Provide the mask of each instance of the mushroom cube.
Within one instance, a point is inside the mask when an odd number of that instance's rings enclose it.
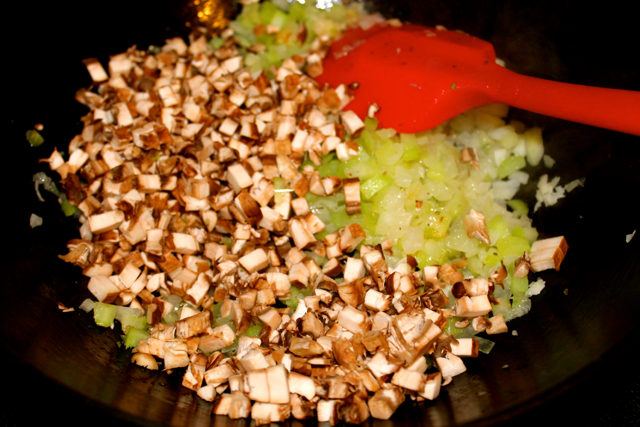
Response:
[[[534,242],[531,248],[530,259],[531,268],[534,272],[538,272],[549,269],[559,270],[562,262],[568,250],[568,245],[563,235],[558,237],[541,240]]]

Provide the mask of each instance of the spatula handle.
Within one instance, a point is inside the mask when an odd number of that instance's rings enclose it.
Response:
[[[593,87],[552,81],[521,75],[500,67],[501,71],[496,73],[500,81],[494,88],[496,101],[505,103],[511,106],[554,117],[640,136],[640,92],[624,90]]]

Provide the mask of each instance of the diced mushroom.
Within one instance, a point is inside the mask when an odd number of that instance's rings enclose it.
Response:
[[[444,357],[437,357],[436,362],[441,373],[444,378],[453,377],[462,373],[466,371],[466,367],[461,359],[457,356],[451,353],[447,353]]]
[[[483,213],[471,209],[470,213],[464,217],[464,223],[467,235],[470,238],[475,238],[489,245],[491,244],[485,222],[485,218]]]
[[[477,357],[479,353],[479,344],[477,340],[472,338],[458,338],[456,343],[451,343],[451,352],[455,355],[461,357]]]
[[[490,301],[487,295],[480,295],[478,296],[464,296],[456,301],[456,315],[462,317],[476,317],[485,315],[492,311],[492,307]]]
[[[534,242],[531,248],[530,261],[531,270],[538,272],[552,268],[558,271],[568,249],[568,245],[563,235],[558,237],[541,240]]]
[[[345,197],[345,203],[346,211],[348,215],[353,215],[361,213],[360,185],[360,181],[359,178],[348,178],[342,180],[343,185],[343,189]]]
[[[388,420],[402,403],[404,402],[405,398],[404,394],[400,388],[396,387],[391,387],[387,388],[383,388],[377,391],[368,401],[368,406],[372,417],[377,419]]]

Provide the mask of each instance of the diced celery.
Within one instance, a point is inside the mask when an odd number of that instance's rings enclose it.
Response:
[[[364,122],[365,126],[365,130],[369,132],[372,132],[376,130],[378,126],[378,119],[374,117],[374,118],[367,116]]]
[[[494,316],[503,313],[503,315],[506,311],[511,309],[511,303],[510,298],[506,297],[502,297],[500,298],[494,298],[492,301],[492,313]]]
[[[375,132],[376,135],[380,138],[384,140],[388,140],[392,138],[397,135],[397,133],[395,129],[389,128],[383,128],[385,129],[380,129]],[[395,142],[397,141],[393,141],[391,142]]]
[[[283,303],[288,307],[293,310],[297,309],[298,303],[299,303],[298,298],[302,297],[300,291],[297,287],[293,286],[291,288],[290,294],[290,298],[286,300],[282,300],[282,304]]]
[[[499,253],[497,249],[493,248],[490,248],[490,249],[487,253],[483,261],[486,267],[491,267],[499,264],[502,259],[502,257]]]
[[[463,328],[459,328],[455,327],[455,323],[464,319],[465,318],[459,317],[450,317],[446,319],[446,324],[444,327],[443,331],[445,334],[452,335],[457,335],[461,334],[464,330]]]
[[[518,199],[514,199],[507,201],[507,205],[515,212],[520,216],[527,216],[529,211],[528,205],[523,201]]]
[[[383,170],[373,161],[365,161],[361,162],[353,161],[357,159],[351,159],[345,164],[344,171],[345,175],[351,177],[356,177],[360,178],[360,181],[363,182],[369,179],[378,174],[382,174]]]
[[[245,331],[243,335],[251,337],[257,337],[259,336],[262,329],[262,325],[258,324],[256,325],[252,325]]]
[[[42,137],[38,131],[34,130],[28,130],[26,133],[26,137],[31,146],[37,147],[37,146],[41,145],[44,141],[43,137]]]
[[[404,148],[402,160],[408,162],[412,161],[419,160],[422,150],[416,143],[404,143]]]
[[[97,325],[104,327],[111,327],[114,323],[115,318],[117,309],[116,305],[97,302],[93,310],[94,314],[94,320]]]
[[[508,149],[512,149],[518,144],[519,138],[515,131],[508,131],[510,132],[506,132],[500,140],[500,142],[504,147]]]
[[[434,240],[427,240],[424,246],[421,257],[424,256],[425,264],[423,265],[440,265],[446,262],[447,256],[447,252],[440,243]]]
[[[291,3],[288,12],[292,19],[294,19],[298,21],[302,20],[305,15],[305,6],[301,3],[296,1]]]
[[[212,314],[212,319],[216,319],[220,318],[221,314],[221,310],[222,304],[224,302],[217,302],[219,303],[214,303],[211,308]]]
[[[514,295],[523,295],[528,289],[529,285],[528,278],[526,277],[521,278],[511,277],[511,291],[512,291]]]
[[[466,208],[468,204],[462,192],[459,191],[454,193],[453,197],[448,201],[443,211],[444,215],[449,217],[451,221],[452,220],[458,217]]]
[[[367,130],[364,130],[356,140],[357,143],[366,150],[369,154],[373,154],[376,150],[379,145],[380,145],[378,140],[373,138],[373,134]]]
[[[178,311],[173,311],[163,316],[162,321],[163,323],[171,326],[176,324],[175,323],[179,320],[179,316]]]
[[[221,349],[220,352],[228,356],[231,355],[235,355],[236,352],[238,347],[239,340],[239,336],[236,336],[233,344]]]
[[[458,173],[458,165],[457,161],[459,155],[454,147],[448,147],[443,144],[439,143],[435,146],[429,148],[428,156],[422,157],[427,167],[427,178],[438,181],[447,182],[454,180]],[[455,155],[451,152],[452,148],[456,153]]]
[[[134,348],[138,346],[139,341],[147,339],[150,337],[150,333],[145,329],[140,329],[132,327],[127,329],[126,334],[125,340],[124,342],[125,348],[129,349]]]
[[[514,318],[520,317],[526,314],[530,310],[531,306],[531,300],[523,295],[514,295],[512,303],[512,308],[505,313],[504,317],[506,321],[512,320]]]
[[[347,11],[344,5],[337,3],[333,3],[328,11],[328,17],[333,20],[339,22],[345,22],[347,18]]]
[[[527,166],[526,165],[525,157],[514,155],[508,157],[502,161],[498,168],[497,174],[499,179],[504,179],[512,173]]]
[[[390,175],[383,173],[374,176],[361,184],[361,193],[362,197],[366,200],[372,200],[373,196],[377,193],[382,189],[393,182],[393,179]]]
[[[504,237],[509,236],[510,232],[506,220],[502,214],[499,214],[490,219],[486,224],[488,232],[489,232],[490,240],[493,243]]]
[[[513,236],[520,237],[526,239],[527,239],[527,235],[523,227],[519,226],[515,226],[512,230],[511,233]]]
[[[353,222],[353,217],[348,215],[346,212],[346,209],[342,208],[341,209],[335,210],[330,213],[331,223],[339,229],[344,227],[349,224]]]
[[[213,328],[218,327],[224,325],[229,325],[235,332],[235,325],[231,316],[227,316],[225,317],[217,318],[213,323]]]
[[[530,251],[530,245],[527,239],[521,237],[513,236],[507,236],[501,238],[497,241],[495,245],[499,252],[502,257],[510,256],[521,257],[525,251],[528,252]]]
[[[271,2],[268,1],[260,3],[259,14],[260,20],[262,24],[267,25],[271,24],[272,20],[277,13],[284,13],[279,10],[277,6]]]
[[[402,145],[389,141],[383,145],[375,151],[375,156],[378,162],[383,165],[389,166],[394,165],[399,162],[402,158],[403,154],[403,149]]]
[[[146,316],[142,310],[138,309],[134,309],[127,307],[122,307],[118,306],[116,312],[115,319],[119,321],[122,325],[122,330],[126,332],[130,328],[135,328],[141,330],[147,330],[147,321]]]
[[[63,212],[65,216],[70,217],[68,216],[73,216],[76,212],[77,211],[77,207],[76,206],[71,204],[67,199],[65,194],[61,194],[59,198],[60,205]]]
[[[524,136],[526,147],[526,158],[528,163],[533,166],[537,166],[542,158],[544,154],[544,148],[542,136],[542,129],[538,128],[532,128],[525,131]]]

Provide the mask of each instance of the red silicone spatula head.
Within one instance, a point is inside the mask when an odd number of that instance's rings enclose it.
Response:
[[[492,45],[474,37],[456,32],[411,25],[396,26],[375,26],[369,30],[351,29],[333,45],[323,63],[324,73],[315,79],[321,84],[328,84],[335,87],[342,83],[358,83],[354,100],[346,107],[364,118],[370,105],[376,102],[381,109],[376,115],[382,127],[393,128],[402,133],[413,133],[430,129],[459,114],[477,106],[497,102],[555,117],[634,134],[640,136],[640,92],[590,87],[539,79],[514,73],[498,65]]]
[[[476,87],[480,82],[474,81],[474,75],[482,81],[484,73],[476,73],[477,69],[496,66],[494,49],[491,44],[476,38],[455,32],[411,25],[376,27],[369,30],[351,29],[339,40],[333,44],[323,64],[324,73],[315,80],[322,84],[327,83],[334,87],[342,83],[358,83],[354,99],[347,107],[363,118],[371,104],[377,103],[381,110],[377,115],[381,126],[394,128],[399,132],[412,133],[431,128],[473,107],[490,102]]]

